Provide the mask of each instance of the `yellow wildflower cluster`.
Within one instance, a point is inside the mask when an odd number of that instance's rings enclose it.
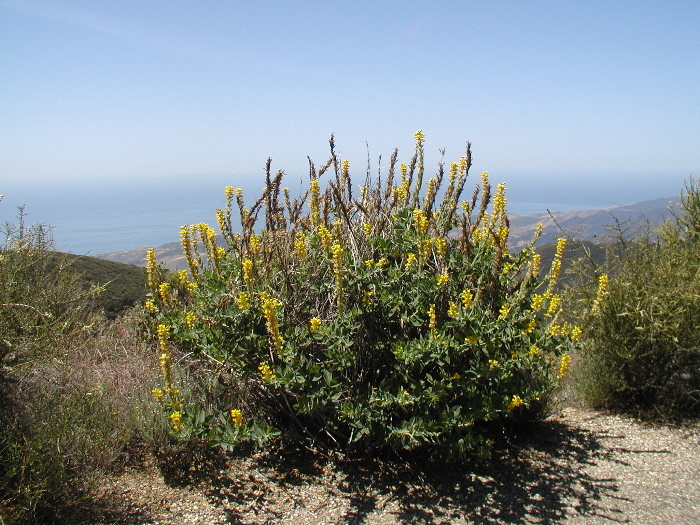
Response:
[[[487,362],[489,362],[489,368],[492,369],[497,368],[499,365],[499,361],[497,360],[491,359]]]
[[[422,209],[418,208],[413,210],[413,216],[414,222],[416,229],[420,235],[425,235],[428,230],[429,223],[428,219]]]
[[[240,428],[242,426],[243,422],[243,416],[241,410],[237,409],[232,409],[230,412],[230,416],[234,427],[236,428]]]
[[[217,224],[219,228],[220,233],[223,235],[227,230],[228,232],[226,217],[224,211],[221,209],[216,209],[216,214]]]
[[[608,285],[608,278],[607,274],[601,274],[598,279],[598,285],[596,297],[593,304],[592,309],[593,311],[597,311],[600,307],[602,301],[607,291]]]
[[[241,310],[246,310],[250,308],[250,306],[249,297],[247,293],[243,292],[239,292],[237,295],[237,305],[240,311]]]
[[[365,235],[369,236],[372,232],[372,225],[369,223],[365,223],[362,225],[362,229]]]
[[[247,285],[252,286],[254,282],[253,273],[253,261],[250,259],[244,259],[242,263],[242,276],[243,280]]]
[[[531,257],[530,266],[529,270],[531,275],[537,277],[539,274],[541,267],[541,255],[533,250],[532,259]]]
[[[566,244],[566,238],[561,237],[557,241],[555,255],[553,260],[548,278],[549,280],[547,291],[550,292],[554,289],[559,277],[561,269],[563,255]]]
[[[500,307],[499,311],[498,320],[503,320],[507,319],[510,310],[510,306],[508,304],[504,304]]]
[[[475,345],[478,341],[479,340],[477,335],[473,335],[466,338],[465,337],[465,342],[470,345]]]
[[[364,304],[369,305],[373,304],[373,292],[369,291],[364,291],[362,300]]]
[[[192,312],[187,312],[185,315],[186,325],[190,328],[194,326],[196,322],[196,315]]]
[[[146,272],[147,284],[150,289],[155,292],[158,282],[156,259],[155,249],[149,248],[146,253]]]
[[[437,279],[437,286],[440,287],[444,286],[449,280],[449,271],[445,269],[444,273],[440,274]]]
[[[159,294],[164,304],[170,305],[171,301],[171,293],[170,295],[171,289],[169,283],[161,283],[158,288]]]
[[[420,147],[424,144],[425,140],[425,136],[421,129],[419,130],[414,133],[414,137],[416,142],[416,147]]]
[[[455,302],[450,301],[449,303],[448,310],[447,312],[449,316],[453,318],[457,318],[459,314],[457,303]]]
[[[432,304],[429,309],[428,311],[429,321],[429,328],[434,331],[437,327],[437,319],[435,309],[435,304]]]
[[[278,301],[270,297],[268,293],[264,291],[260,293],[261,304],[264,316],[266,320],[266,326],[269,334],[271,335],[273,344],[278,352],[282,351],[284,340],[280,333],[277,319],[276,310],[282,304]]]
[[[182,430],[183,429],[183,425],[181,421],[182,417],[182,415],[179,411],[175,411],[171,413],[169,417],[172,423],[173,429],[178,432]]]
[[[294,248],[295,253],[299,259],[305,259],[307,256],[307,249],[306,238],[304,234],[300,232],[297,232],[295,237]]]
[[[557,313],[559,310],[561,299],[559,295],[550,293],[545,295],[549,295],[549,303],[547,311],[545,313],[545,317],[550,317]]]
[[[413,266],[417,264],[417,258],[415,254],[413,253],[409,253],[404,264],[405,269],[409,269]]]
[[[460,294],[460,299],[462,304],[462,308],[466,310],[470,308],[473,304],[473,295],[470,290],[466,289],[464,289]]]
[[[321,240],[322,244],[327,251],[330,250],[333,244],[333,237],[330,231],[326,227],[325,225],[320,225],[318,228],[318,234]]]
[[[447,250],[447,240],[443,237],[438,237],[434,239],[435,250],[438,255],[442,257],[446,256]]]
[[[309,205],[311,222],[313,227],[316,228],[320,225],[320,191],[319,182],[317,178],[313,178],[310,183],[310,201]]]
[[[320,318],[315,317],[310,319],[310,330],[313,331],[317,331],[321,328],[322,322]]]
[[[542,294],[536,294],[532,296],[531,305],[531,310],[533,313],[539,311],[543,305],[545,300],[545,296]]]
[[[145,302],[144,306],[146,310],[153,313],[157,313],[158,309],[153,299],[147,299]]]
[[[259,367],[258,365],[258,370],[263,381],[267,381],[271,380],[274,376],[274,374],[269,366],[265,363],[260,363]]]
[[[560,359],[559,370],[559,378],[564,377],[568,373],[570,366],[571,358],[569,354],[563,354]]]
[[[523,405],[525,403],[524,402],[520,396],[516,395],[514,395],[509,403],[507,407],[507,411],[509,412]]]
[[[195,250],[190,228],[186,225],[182,225],[180,231],[181,245],[190,269],[190,272],[193,278],[197,281],[199,280],[199,262],[197,258],[195,258]]]

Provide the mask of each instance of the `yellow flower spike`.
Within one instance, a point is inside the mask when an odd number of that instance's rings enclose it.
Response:
[[[263,381],[267,381],[271,380],[274,376],[274,374],[270,367],[265,363],[260,363],[259,367],[258,365],[258,370]]]
[[[550,317],[557,313],[559,309],[561,300],[560,296],[556,294],[550,294],[550,300],[548,308],[545,314],[546,317]]]
[[[530,345],[528,353],[531,355],[536,356],[540,355],[541,352],[538,346],[534,345]]]
[[[518,407],[519,407],[524,404],[524,401],[518,395],[514,395],[511,400],[507,407],[507,411],[509,412]]]
[[[427,233],[429,225],[428,220],[424,213],[422,209],[418,208],[413,210],[414,223],[419,234],[424,235]]]
[[[417,146],[421,146],[424,144],[425,140],[425,136],[422,130],[417,130],[414,134],[415,141]]]
[[[159,400],[163,398],[164,395],[162,389],[154,389],[150,391],[154,397],[155,398]]]
[[[531,318],[528,322],[527,328],[526,329],[527,333],[533,333],[535,330],[537,326],[537,321],[535,318]]]
[[[381,257],[376,263],[375,266],[378,268],[382,268],[388,265],[388,261],[385,257]]]
[[[243,416],[241,410],[237,409],[232,409],[230,412],[230,416],[234,427],[236,428],[240,428],[242,426],[243,422]]]
[[[170,414],[169,418],[171,419],[172,425],[174,430],[178,432],[182,430],[184,428],[182,422],[181,423],[182,415],[180,412],[176,411]]]
[[[249,297],[247,293],[243,292],[239,292],[237,296],[237,305],[240,311],[241,310],[246,310],[250,308]]]
[[[157,333],[159,342],[159,346],[162,352],[168,352],[168,347],[170,327],[163,324],[159,324],[157,328]]]
[[[574,326],[571,331],[570,335],[571,339],[575,341],[579,341],[582,335],[582,331],[580,327]]]
[[[460,298],[462,305],[463,309],[469,309],[473,304],[473,296],[470,290],[464,289],[460,294]]]
[[[187,312],[185,316],[186,321],[186,325],[191,328],[195,325],[196,321],[196,315],[192,312]]]
[[[405,269],[409,269],[417,264],[417,258],[415,254],[413,253],[409,253],[405,262]]]
[[[507,304],[503,304],[500,309],[499,312],[498,320],[503,320],[507,319],[510,309],[509,305]]]
[[[157,313],[158,309],[153,299],[147,299],[144,305],[144,308],[148,311],[152,313]]]
[[[157,272],[156,255],[154,248],[149,248],[146,253],[146,270],[147,284],[151,291],[155,292],[158,284],[157,280],[158,280]]]
[[[249,285],[253,285],[253,261],[250,259],[245,259],[242,263],[242,277],[245,283]]]
[[[562,262],[562,258],[566,244],[566,238],[562,238],[564,237],[558,239],[556,246],[555,254],[548,277],[549,282],[547,290],[549,293],[553,290],[558,280],[560,274]]]
[[[284,340],[280,333],[277,319],[276,310],[282,304],[275,299],[269,297],[268,293],[263,291],[259,294],[261,299],[263,314],[266,320],[266,327],[272,339],[273,345],[278,352],[282,352]]]
[[[310,330],[313,331],[319,331],[322,325],[322,322],[320,318],[315,317],[310,319]]]
[[[544,302],[545,298],[545,296],[541,294],[536,294],[532,296],[531,307],[531,311],[533,312],[537,312],[542,306]]]
[[[498,367],[499,365],[499,361],[497,360],[492,359],[488,361],[489,363],[489,367],[490,369],[494,369]]]
[[[434,239],[434,243],[436,252],[439,256],[443,257],[446,255],[447,251],[447,241],[446,239],[442,237],[437,237],[439,238]]]
[[[372,232],[372,225],[368,223],[364,223],[362,226],[362,229],[365,235],[369,236]]]
[[[475,345],[478,341],[478,336],[474,335],[465,338],[465,342],[470,345]]]
[[[607,274],[601,274],[598,279],[598,285],[596,297],[591,310],[596,311],[600,308],[600,305],[607,291],[608,285],[608,278]]]
[[[296,254],[298,258],[303,259],[307,258],[307,250],[306,237],[302,232],[297,232],[294,244],[294,249]]]
[[[373,259],[368,259],[364,261],[365,266],[369,267],[367,268],[372,268],[375,264]]]
[[[225,187],[225,197],[228,202],[232,201],[233,198],[236,191],[233,186],[230,186],[230,185]]]
[[[318,234],[321,240],[321,243],[328,252],[331,248],[333,243],[333,237],[329,230],[323,225],[318,226]]]
[[[318,228],[320,221],[320,188],[318,178],[313,178],[310,183],[310,195],[311,195],[309,204],[310,216],[312,225],[314,228]]]
[[[449,304],[448,310],[447,312],[449,317],[453,318],[457,318],[459,314],[457,303],[455,302],[450,301]]]
[[[339,311],[343,309],[343,264],[342,259],[344,251],[342,247],[338,244],[332,245],[331,251],[333,262],[333,269],[335,276],[336,284],[337,306]]]
[[[432,304],[429,309],[428,311],[429,321],[429,328],[434,331],[437,327],[437,319],[435,309],[435,304]]]
[[[439,275],[437,279],[437,286],[440,287],[444,286],[449,280],[449,273],[446,269],[444,273]]]
[[[570,367],[571,357],[567,354],[563,354],[560,359],[559,370],[558,374],[561,379],[568,373]]]
[[[362,300],[365,305],[371,305],[373,302],[372,298],[373,296],[373,292],[369,291],[364,291]]]
[[[161,283],[158,288],[159,294],[164,304],[170,305],[171,301],[170,291],[171,291],[169,283]]]

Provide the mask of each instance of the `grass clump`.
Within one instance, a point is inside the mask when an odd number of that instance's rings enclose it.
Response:
[[[540,275],[540,259],[531,245],[519,253],[509,252],[505,186],[500,183],[493,193],[486,173],[468,201],[460,199],[471,164],[471,150],[446,170],[441,161],[436,175],[424,184],[423,135],[417,132],[415,153],[408,164],[399,164],[394,151],[386,174],[368,175],[360,188],[352,186],[348,161],[339,161],[331,138],[331,158],[318,170],[310,163],[309,189],[294,201],[282,185],[283,173],[272,174],[268,160],[266,186],[261,197],[248,208],[239,189],[226,188],[227,208],[217,211],[219,231],[228,246],[217,246],[215,230],[204,224],[182,227],[181,240],[190,268],[167,279],[149,251],[147,274],[150,296],[146,304],[152,330],[157,333],[164,386],[156,391],[176,436],[201,439],[229,447],[244,439],[263,442],[273,435],[348,450],[425,448],[448,455],[487,455],[490,443],[484,429],[488,422],[536,418],[569,366],[569,355],[581,330],[560,320],[561,300],[553,289],[560,272],[563,240],[547,276]],[[219,392],[205,405],[187,401],[173,375],[173,353],[176,348],[202,361]],[[240,231],[234,232],[235,210],[240,220]]]
[[[656,229],[643,228],[635,230],[625,225],[616,225],[607,244],[607,264],[602,267],[579,267],[582,277],[592,284],[580,286],[576,293],[584,306],[580,315],[584,333],[582,350],[576,376],[579,389],[585,400],[593,406],[625,411],[648,418],[676,420],[700,416],[700,326],[698,322],[700,310],[700,188],[691,177],[682,193],[680,206],[672,218]]]

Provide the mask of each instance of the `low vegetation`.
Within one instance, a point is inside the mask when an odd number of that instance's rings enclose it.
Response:
[[[217,232],[205,224],[182,227],[181,238],[190,271],[168,272],[149,251],[147,270],[55,252],[46,227],[7,224],[0,258],[0,523],[68,523],[95,484],[135,442],[163,451],[210,444],[230,449],[247,440],[264,447],[281,440],[353,456],[391,450],[430,451],[432,455],[485,457],[490,453],[492,430],[541,419],[552,410],[564,381],[591,405],[664,420],[696,417],[700,408],[700,329],[697,323],[700,292],[700,190],[691,178],[673,219],[658,228],[613,225],[609,239],[597,245],[573,242],[509,251],[505,186],[492,187],[486,173],[466,200],[461,197],[471,163],[470,152],[424,183],[423,136],[417,133],[415,154],[403,165],[394,153],[385,173],[368,174],[360,188],[351,184],[349,164],[337,158],[331,141],[331,159],[318,169],[311,163],[308,191],[294,200],[283,186],[283,174],[268,172],[264,195],[247,206],[240,191],[226,187],[227,207],[218,211],[218,230],[227,243],[217,244]],[[563,260],[578,260],[567,273],[562,270]]]

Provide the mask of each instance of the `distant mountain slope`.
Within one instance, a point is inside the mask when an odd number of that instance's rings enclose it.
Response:
[[[515,249],[523,247],[531,240],[538,223],[543,224],[543,232],[538,245],[543,245],[554,242],[563,234],[557,224],[566,232],[584,240],[594,240],[603,236],[606,232],[605,227],[613,223],[616,218],[619,222],[634,221],[644,218],[654,223],[660,223],[670,215],[669,206],[678,200],[671,198],[660,198],[658,199],[604,209],[597,209],[553,212],[551,216],[546,213],[526,216],[512,215],[510,219],[510,246]],[[186,269],[187,265],[179,242],[171,242],[155,248],[158,262],[164,262],[167,269]],[[130,250],[95,255],[95,257],[111,261],[145,267],[146,246]]]
[[[547,213],[524,216],[510,216],[510,244],[512,248],[521,248],[531,240],[537,226],[540,222],[543,227],[543,232],[538,244],[547,244],[553,242],[562,235],[561,228],[565,232],[583,240],[593,240],[603,237],[606,233],[606,226],[613,224],[616,219],[621,223],[646,219],[652,223],[660,223],[670,216],[669,207],[678,203],[678,198],[661,198],[653,200],[601,209],[580,210],[557,212],[552,212],[551,216]]]

